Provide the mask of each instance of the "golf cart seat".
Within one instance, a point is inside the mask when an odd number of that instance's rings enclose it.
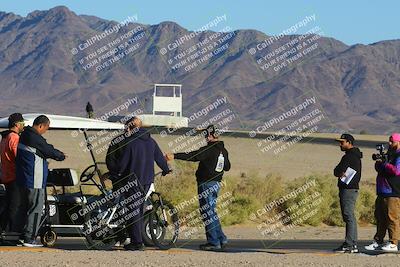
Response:
[[[75,170],[68,168],[61,168],[57,169],[53,169],[49,170],[48,178],[47,179],[47,183],[48,185],[61,186],[75,186],[79,185],[79,179],[77,174]]]
[[[58,169],[54,169],[50,170],[48,175],[47,184],[51,186],[60,186],[62,187],[75,186],[79,185],[79,181],[78,176],[75,170],[67,168],[62,168]],[[64,193],[62,194],[48,195],[47,199],[51,202],[63,203],[74,204],[78,204],[87,203],[87,199],[80,192],[76,193]]]

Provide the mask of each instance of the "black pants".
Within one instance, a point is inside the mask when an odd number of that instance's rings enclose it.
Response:
[[[131,244],[135,245],[143,243],[142,234],[144,226],[144,215],[143,211],[144,205],[144,199],[146,194],[150,187],[150,185],[143,185],[141,186],[137,186],[130,188],[128,192],[125,197],[126,205],[129,211],[128,213],[130,217],[127,221],[127,227],[129,235],[131,239]]]
[[[6,193],[4,201],[4,211],[2,215],[1,222],[1,226],[3,230],[11,232],[16,232],[20,233],[23,231],[25,224],[25,219],[26,215],[21,209],[22,203],[24,196],[24,192],[17,186],[16,182],[14,182],[5,185],[6,189]]]

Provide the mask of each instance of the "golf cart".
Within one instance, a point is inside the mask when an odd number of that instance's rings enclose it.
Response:
[[[104,181],[108,173],[101,170],[105,167],[105,162],[97,162],[94,155],[88,132],[92,130],[124,130],[124,124],[112,123],[91,119],[51,115],[47,115],[51,122],[51,128],[78,129],[77,133],[83,133],[93,164],[87,167],[79,177],[75,170],[68,168],[50,169],[47,181],[45,205],[41,222],[39,233],[41,241],[44,246],[51,247],[55,245],[58,237],[84,237],[89,248],[96,249],[110,249],[118,242],[123,243],[127,237],[126,229],[128,220],[120,220],[129,217],[128,203],[122,194],[118,195],[106,186]],[[155,246],[161,249],[167,249],[173,246],[177,241],[179,229],[178,216],[175,208],[162,198],[161,194],[154,191],[154,185],[152,185],[148,192],[143,192],[145,196],[144,213],[144,224],[142,234],[143,240],[146,246]],[[0,240],[19,240],[19,233],[2,233]],[[97,189],[98,194],[85,194],[83,188],[92,187]],[[28,114],[23,116],[27,120],[27,124],[31,124],[33,120],[38,114]],[[80,187],[78,192],[70,193],[69,187]],[[4,127],[5,121],[1,118],[0,127]]]

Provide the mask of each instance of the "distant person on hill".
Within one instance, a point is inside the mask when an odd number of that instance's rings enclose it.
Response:
[[[368,250],[380,250],[391,252],[398,252],[398,243],[400,232],[400,133],[393,133],[389,139],[389,149],[387,159],[380,157],[376,159],[375,168],[377,172],[376,185],[377,197],[375,203],[376,232],[373,243],[364,248]],[[387,230],[389,234],[389,242],[384,245],[384,240]]]
[[[340,138],[336,139],[340,146],[341,151],[345,152],[345,154],[338,165],[334,168],[334,174],[338,179],[340,205],[343,221],[345,222],[346,226],[345,242],[338,248],[333,251],[337,252],[358,253],[357,240],[357,221],[354,212],[359,189],[359,182],[361,178],[362,163],[361,165],[362,152],[356,147],[354,147],[354,142],[355,140],[353,136],[349,134],[342,134]]]
[[[88,118],[92,118],[94,117],[94,113],[93,106],[89,103],[91,102],[87,102],[86,109],[87,114]]]
[[[204,222],[207,241],[207,243],[200,245],[200,249],[203,250],[217,251],[223,249],[227,244],[227,238],[222,230],[219,218],[216,209],[216,204],[219,191],[221,187],[221,182],[224,172],[230,170],[231,166],[228,155],[228,151],[224,148],[224,143],[218,139],[218,134],[214,126],[210,124],[205,131],[205,137],[207,141],[207,145],[189,153],[170,153],[166,154],[167,161],[168,160],[176,159],[181,160],[200,162],[196,173],[200,211]]]

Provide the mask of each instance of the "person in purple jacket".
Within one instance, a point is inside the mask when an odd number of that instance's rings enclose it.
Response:
[[[163,177],[170,172],[167,162],[156,141],[150,136],[149,132],[142,128],[142,121],[137,117],[133,117],[133,123],[136,129],[125,141],[123,150],[118,167],[120,173],[123,178],[124,183],[137,184],[137,186],[132,186],[126,195],[125,200],[129,201],[127,205],[131,216],[128,221],[131,243],[124,246],[125,250],[144,250],[143,240],[142,239],[144,198],[151,185],[154,181],[154,161],[162,170]]]
[[[368,250],[380,250],[392,252],[398,251],[398,243],[400,232],[400,133],[393,133],[389,139],[389,148],[387,161],[380,159],[376,161],[375,168],[377,172],[376,185],[377,198],[375,204],[375,214],[377,229],[373,243],[364,248]],[[387,231],[388,231],[389,237],[389,242],[385,243],[383,242]]]

